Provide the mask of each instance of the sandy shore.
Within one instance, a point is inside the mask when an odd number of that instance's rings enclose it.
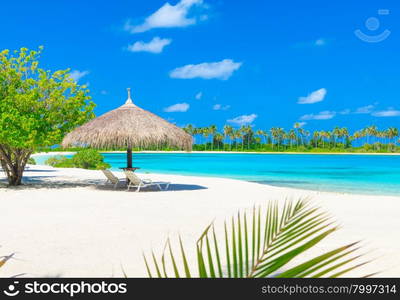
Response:
[[[197,154],[201,153],[214,154],[279,154],[286,155],[284,154],[301,155],[387,155],[396,156],[400,155],[400,153],[362,153],[340,152],[263,152],[231,151],[193,151],[189,152],[181,151],[139,151],[142,153],[193,153]],[[112,152],[121,153],[126,153],[123,151],[109,151],[109,153],[114,153]],[[108,151],[104,152],[105,153]]]
[[[194,243],[207,225],[215,219],[218,225],[240,209],[249,209],[255,204],[263,204],[267,200],[291,198],[310,197],[333,215],[342,228],[322,242],[320,246],[308,252],[308,257],[353,241],[362,240],[364,252],[372,251],[365,257],[378,259],[350,276],[356,276],[382,270],[379,276],[400,276],[400,241],[399,237],[400,221],[400,197],[355,195],[307,191],[275,187],[237,180],[217,178],[153,174],[140,175],[147,178],[172,182],[170,191],[162,192],[150,191],[138,193],[106,188],[99,186],[104,180],[102,172],[74,169],[58,169],[42,166],[31,166],[25,175],[27,185],[15,188],[0,187],[1,215],[0,256],[16,252],[15,259],[9,261],[1,270],[2,276],[10,276],[25,272],[27,276],[98,277],[122,276],[121,264],[129,276],[146,276],[141,252],[153,249],[159,254],[168,236],[175,240],[178,234],[182,236],[191,260],[194,260]],[[0,178],[4,184],[4,177],[1,173]]]
[[[381,156],[381,155],[388,156],[386,155],[393,156],[399,156],[400,153],[361,153],[329,152],[250,152],[242,151],[244,152],[236,151],[189,151],[191,152],[183,151],[139,151],[138,153],[166,153],[179,154],[183,153],[192,154],[247,154],[279,154],[283,155],[287,154],[296,155],[374,155]],[[33,154],[33,157],[39,155],[69,155],[77,153],[75,152],[69,152],[45,152],[37,153]],[[101,151],[101,153],[126,153],[126,151]]]

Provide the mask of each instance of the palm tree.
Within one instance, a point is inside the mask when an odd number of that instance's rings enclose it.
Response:
[[[228,137],[230,142],[230,150],[232,150],[233,131],[233,127],[229,125],[225,125],[223,128],[223,131],[225,138]]]
[[[199,135],[199,140],[200,140],[199,144],[202,144],[202,128],[198,127],[197,127],[195,128],[194,129],[194,136],[195,136]]]
[[[337,126],[333,129],[332,134],[334,146],[335,147],[336,147],[337,141],[341,136],[341,129]]]
[[[355,141],[356,139],[356,141],[362,138],[363,137],[363,133],[361,130],[359,131],[354,132],[353,136],[352,136]]]
[[[295,135],[297,136],[296,139],[296,145],[298,149],[300,137],[301,126],[302,127],[300,123],[298,122],[296,122],[293,127],[295,128],[297,134]]]
[[[262,135],[264,139],[264,143],[267,144],[268,142],[267,137],[268,139],[268,132],[263,130],[261,131],[261,135]]]
[[[367,142],[369,145],[370,141],[370,137],[376,137],[378,130],[377,126],[373,125],[370,126],[364,129],[366,130]]]
[[[242,152],[244,149],[244,142],[247,131],[247,127],[243,125],[239,128],[240,134],[241,132],[242,146]]]
[[[245,126],[242,126],[242,131],[244,135],[244,138],[247,144],[247,149],[251,148],[250,147],[251,141],[253,137],[254,133],[252,127],[249,125]]]
[[[260,145],[261,143],[261,138],[265,138],[265,134],[267,134],[262,130],[257,130],[256,133],[256,135],[260,137]],[[266,143],[266,138],[264,142]]]
[[[314,246],[339,228],[333,224],[328,214],[313,206],[309,202],[301,200],[296,202],[287,201],[283,208],[279,208],[277,202],[269,202],[265,209],[255,208],[249,213],[239,212],[230,222],[226,222],[223,230],[224,236],[220,241],[217,235],[214,224],[209,225],[200,237],[196,244],[197,266],[192,265],[188,260],[181,238],[179,236],[178,253],[174,251],[169,238],[159,259],[152,252],[151,257],[151,264],[144,255],[144,259],[149,278],[154,276],[164,278],[170,277],[233,278],[256,278],[279,277],[283,278],[306,277],[338,277],[362,266],[368,262],[358,262],[363,255],[357,254],[359,247],[358,242],[348,244],[323,253],[295,266],[287,265]],[[198,274],[192,273],[196,267]]]
[[[307,145],[307,141],[309,140],[310,135],[310,131],[306,130],[304,130],[304,135],[306,143]]]
[[[211,137],[211,152],[213,149],[213,145],[214,137],[215,133],[216,135],[217,129],[216,125],[212,125],[208,127],[208,132]]]
[[[297,137],[296,133],[294,129],[291,129],[288,134],[288,137],[290,142],[290,146],[291,148],[294,140],[296,143]]]
[[[321,133],[317,131],[314,131],[313,134],[313,139],[314,147],[316,147],[317,149],[321,135]]]
[[[387,129],[387,135],[389,139],[390,142],[393,143],[393,146],[397,146],[395,144],[395,139],[399,136],[399,132],[397,128],[393,127],[391,127]]]
[[[235,131],[234,129],[234,133],[233,135],[235,140],[236,150],[237,152],[238,148],[238,144],[237,139],[241,139],[243,138],[242,133],[240,130],[241,129],[236,129]]]
[[[340,144],[345,148],[356,146],[371,145],[374,150],[386,149],[388,151],[396,150],[399,134],[399,130],[395,127],[390,127],[384,130],[380,130],[374,125],[366,127],[351,134],[346,127],[336,127],[331,131],[317,130],[310,132],[300,127],[300,124],[296,123],[293,128],[287,132],[282,128],[276,127],[271,128],[269,132],[259,129],[254,132],[252,126],[247,125],[235,130],[231,125],[224,125],[222,132],[218,131],[216,125],[212,125],[208,127],[196,128],[190,124],[182,128],[194,137],[200,136],[200,144],[204,144],[204,149],[206,150],[211,137],[211,149],[212,151],[217,140],[214,137],[219,134],[223,134],[222,141],[218,142],[220,148],[221,142],[225,150],[225,142],[228,137],[229,141],[229,150],[232,150],[232,144],[235,143],[237,151],[239,140],[241,145],[243,151],[245,146],[249,149],[257,146],[261,150],[263,141],[266,145],[270,143],[273,150],[276,144],[279,149],[292,148],[295,141],[297,149],[299,145],[318,148],[322,144],[322,148],[329,147],[327,148],[336,147]]]
[[[195,132],[196,132],[194,126],[191,124],[189,124],[184,127],[183,128],[184,131],[189,134],[194,138]],[[157,146],[158,148],[158,145]]]
[[[340,134],[342,138],[342,143],[344,148],[345,148],[347,143],[346,142],[349,136],[349,133],[347,128],[343,127],[342,129],[341,127]]]
[[[205,140],[205,150],[207,150],[207,143],[208,143],[207,141],[210,134],[209,128],[207,127],[203,127],[205,128],[201,128],[201,133]]]
[[[223,144],[224,136],[220,133],[217,132],[213,137],[213,144],[216,143],[218,151],[219,149],[220,151],[220,146],[221,142],[223,146]]]
[[[273,127],[270,130],[270,132],[272,140],[271,142],[272,148],[272,150],[274,146],[274,142],[277,141],[278,136],[278,132],[277,128]]]
[[[285,130],[283,128],[279,128],[277,129],[278,137],[278,149],[279,147],[279,146],[283,145],[284,140],[286,135]]]

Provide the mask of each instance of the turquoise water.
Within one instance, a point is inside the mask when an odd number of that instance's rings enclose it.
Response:
[[[188,175],[213,176],[239,179],[258,182],[272,185],[326,191],[374,194],[400,195],[400,156],[349,155],[265,154],[245,154],[171,153],[134,153],[134,165],[142,168],[137,172],[153,172]],[[126,153],[104,153],[105,161],[112,165],[112,169],[117,170],[121,167],[126,166]],[[45,155],[35,158],[39,164],[43,164],[50,155]]]

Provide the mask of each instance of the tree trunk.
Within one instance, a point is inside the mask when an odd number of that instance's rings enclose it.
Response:
[[[8,182],[10,186],[14,186],[21,185],[22,181],[23,171],[24,173],[25,166],[32,152],[31,150],[25,149],[14,149],[0,144],[0,162],[3,169],[7,176]]]

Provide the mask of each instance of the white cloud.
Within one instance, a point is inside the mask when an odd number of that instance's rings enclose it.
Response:
[[[184,27],[195,24],[199,20],[195,17],[188,17],[191,8],[195,6],[200,6],[203,4],[203,0],[181,0],[175,5],[171,5],[167,2],[160,8],[155,12],[146,18],[142,24],[138,25],[132,25],[129,20],[125,25],[125,30],[133,33],[137,33],[144,32],[150,30],[154,28],[161,28]]]
[[[297,122],[297,123],[299,126],[301,128],[307,124],[307,122]],[[296,123],[292,126],[295,127]]]
[[[191,106],[187,103],[178,103],[176,104],[175,104],[165,108],[164,109],[165,112],[186,112],[190,107]]]
[[[326,120],[331,119],[336,116],[336,112],[332,111],[323,111],[317,114],[310,114],[304,115],[299,119],[304,120]]]
[[[372,116],[379,117],[393,117],[400,116],[400,111],[390,108],[389,109],[382,111],[377,111],[372,113]]]
[[[251,124],[257,117],[257,115],[255,114],[252,114],[248,115],[242,115],[232,119],[227,120],[227,122],[235,124],[240,126],[245,125]]]
[[[172,40],[170,39],[163,39],[159,37],[154,37],[151,41],[147,43],[143,41],[138,41],[133,44],[128,46],[127,50],[131,52],[145,52],[156,53],[160,53],[163,51],[164,47],[170,44],[171,44]]]
[[[326,46],[328,43],[330,41],[325,38],[320,38],[318,39],[309,41],[301,42],[294,44],[294,47],[299,48],[306,48],[319,47]]]
[[[198,92],[195,96],[195,99],[200,100],[202,98],[203,94],[202,92]]]
[[[185,79],[201,78],[206,79],[215,79],[226,80],[232,76],[233,72],[237,70],[241,67],[242,63],[237,63],[230,59],[225,59],[219,62],[203,63],[195,65],[192,64],[177,68],[170,72],[170,77],[174,78]]]
[[[230,107],[230,105],[226,105],[216,104],[212,106],[213,110],[228,110]]]
[[[339,112],[339,113],[343,115],[347,115],[351,113],[351,110],[349,109],[345,109]]]
[[[357,114],[368,114],[372,113],[373,109],[374,111],[375,106],[373,105],[368,105],[366,106],[360,107],[356,109],[354,113]]]
[[[338,113],[342,115],[357,114],[372,114],[375,108],[378,103],[376,101],[376,103],[369,105],[364,106],[354,109],[356,110],[348,109],[348,108],[343,110],[339,112]]]
[[[297,103],[300,104],[311,104],[323,101],[327,93],[327,91],[325,88],[321,88],[321,89],[315,91],[311,93],[306,97],[301,97],[299,98]]]
[[[314,43],[315,46],[324,46],[326,44],[326,40],[321,38],[321,39],[316,40]]]
[[[89,71],[85,71],[73,70],[69,75],[73,80],[77,82],[82,78],[90,73]]]

